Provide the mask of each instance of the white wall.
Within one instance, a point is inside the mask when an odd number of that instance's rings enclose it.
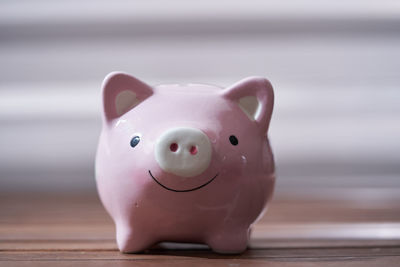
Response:
[[[195,2],[172,0],[167,4],[163,1],[43,1],[0,1],[0,170],[0,191],[15,190],[50,190],[79,191],[94,188],[93,162],[100,125],[100,84],[106,73],[115,70],[124,70],[152,84],[168,82],[203,82],[226,86],[246,76],[259,75],[269,78],[276,89],[276,107],[271,128],[271,138],[276,157],[279,176],[278,190],[298,188],[400,188],[400,48],[400,5],[395,1],[251,1],[207,1]]]

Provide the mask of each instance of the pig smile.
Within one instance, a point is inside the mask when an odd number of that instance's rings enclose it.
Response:
[[[182,190],[178,190],[170,188],[164,185],[157,180],[152,174],[150,170],[149,169],[149,174],[154,181],[158,184],[165,189],[170,190],[168,191],[179,192],[189,192],[197,190],[202,188],[206,186],[212,182],[218,175],[218,172],[215,176],[205,183],[201,185],[190,189]]]

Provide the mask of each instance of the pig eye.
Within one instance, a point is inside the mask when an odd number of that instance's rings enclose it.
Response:
[[[140,137],[138,136],[136,136],[132,138],[130,142],[131,147],[135,147],[140,141]]]
[[[236,136],[232,135],[229,137],[229,139],[230,143],[235,146],[238,145],[238,140]]]

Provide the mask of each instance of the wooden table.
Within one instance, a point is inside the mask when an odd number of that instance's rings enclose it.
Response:
[[[388,201],[375,201],[368,203],[351,200],[319,200],[303,197],[299,198],[289,195],[277,195],[271,204],[266,216],[257,223],[252,234],[249,250],[241,255],[228,256],[215,254],[204,245],[172,244],[165,244],[141,254],[122,254],[116,249],[113,224],[94,193],[82,194],[0,194],[0,266],[108,266],[112,265],[125,266],[129,265],[148,266],[159,264],[166,266],[336,266],[400,266],[400,201],[400,196]]]

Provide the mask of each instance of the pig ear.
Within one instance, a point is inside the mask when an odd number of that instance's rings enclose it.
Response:
[[[112,72],[106,76],[103,82],[102,88],[103,92],[103,101],[104,115],[107,120],[111,120],[115,118],[119,117],[133,108],[139,104],[153,94],[153,90],[150,86],[131,76],[125,73],[119,72]]]
[[[259,77],[249,77],[241,80],[223,91],[223,96],[228,99],[235,102],[251,121],[254,121],[260,125],[262,131],[266,133],[268,129],[273,109],[274,99],[274,95],[272,85],[267,79]]]

